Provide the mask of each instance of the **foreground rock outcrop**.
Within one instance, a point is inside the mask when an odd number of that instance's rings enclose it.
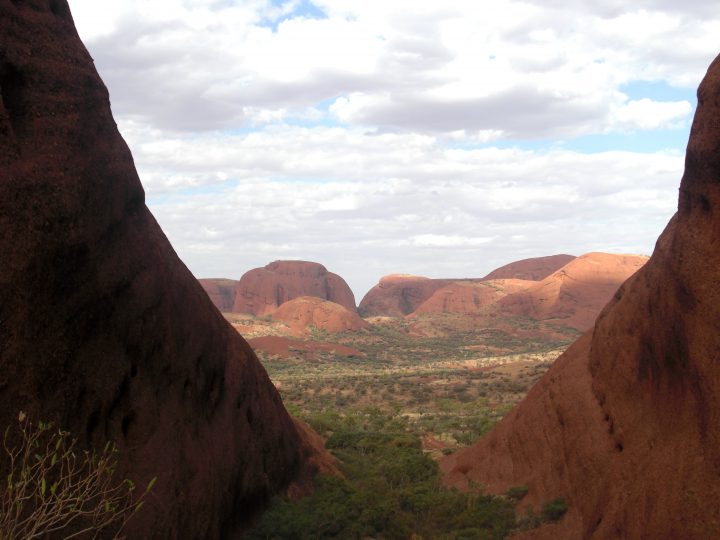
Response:
[[[14,422],[19,410],[72,431],[81,447],[101,447],[110,439],[120,447],[118,475],[142,484],[157,475],[156,487],[126,532],[130,538],[231,538],[274,492],[285,489],[295,478],[307,478],[309,461],[317,469],[317,440],[309,440],[305,428],[298,428],[284,409],[279,396],[248,345],[218,313],[199,284],[180,261],[144,203],[144,194],[129,151],[113,122],[107,92],[77,34],[66,0],[0,1],[0,311],[0,426]]]
[[[311,296],[337,303],[352,311],[356,311],[355,298],[347,283],[338,275],[327,271],[323,265],[313,262],[290,260],[292,261],[275,261],[262,268],[256,268],[245,273],[236,287],[235,299],[232,311],[238,313],[245,313],[260,316],[270,314],[287,301],[303,296]]]
[[[565,497],[570,510],[559,523],[524,534],[523,538],[662,539],[707,539],[720,537],[720,359],[720,292],[718,288],[720,255],[720,56],[712,64],[698,91],[698,107],[693,123],[680,190],[678,211],[659,239],[650,261],[624,284],[598,318],[595,327],[564,353],[524,400],[491,433],[475,445],[443,460],[442,467],[450,484],[466,487],[469,480],[478,482],[498,493],[518,484],[530,487],[526,503],[536,507],[553,497]]]

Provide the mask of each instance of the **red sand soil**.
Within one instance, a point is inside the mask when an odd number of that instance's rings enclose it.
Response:
[[[298,261],[275,261],[262,268],[257,268],[249,271],[242,276],[236,288],[235,300],[232,311],[238,313],[245,313],[261,316],[272,313],[285,302],[303,296],[311,296],[337,303],[351,311],[356,311],[354,295],[345,281],[339,276],[330,272],[322,265],[314,262]]]
[[[720,310],[720,157],[720,56],[712,64],[698,91],[698,106],[692,126],[680,188],[678,210],[660,237],[650,260],[620,288],[598,318],[595,326],[562,355],[529,394],[492,432],[471,447],[445,458],[441,463],[447,483],[467,489],[470,479],[499,494],[512,486],[525,485],[530,488],[524,504],[538,507],[555,496],[567,499],[569,510],[559,523],[517,536],[526,539],[576,538],[593,539],[668,539],[703,540],[720,537]]]
[[[273,495],[319,467],[306,430],[299,430],[285,410],[280,397],[249,346],[220,315],[200,285],[182,263],[144,203],[144,193],[129,152],[112,118],[108,93],[76,31],[66,0],[0,1],[0,308],[0,427],[15,423],[19,409],[27,412],[33,420],[53,421],[77,438],[79,448],[102,448],[110,439],[119,446],[117,477],[133,479],[140,487],[157,475],[155,487],[124,533],[130,538],[233,538]]]
[[[313,328],[330,333],[349,332],[356,332],[370,327],[369,323],[360,318],[355,311],[350,311],[338,304],[315,297],[304,296],[289,301],[281,305],[277,310],[272,313],[272,318],[286,324],[294,336],[310,335]]]

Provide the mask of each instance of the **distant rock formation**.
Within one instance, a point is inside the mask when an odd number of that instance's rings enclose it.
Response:
[[[368,291],[361,301],[358,310],[363,317],[381,316],[400,317],[407,315],[413,312],[437,290],[451,283],[453,280],[443,280],[403,274],[393,274],[381,278],[378,284]]]
[[[536,283],[534,282],[516,279],[500,279],[479,282],[475,281],[461,281],[447,285],[437,290],[412,313],[410,317],[429,314],[446,313],[454,313],[464,315],[478,315],[488,312],[488,308],[498,302],[509,294],[524,290]]]
[[[525,259],[513,262],[498,268],[486,275],[482,280],[503,279],[516,279],[536,281],[542,280],[572,261],[576,256],[562,254],[556,255]]]
[[[313,328],[330,333],[349,332],[355,332],[370,327],[369,323],[360,318],[356,313],[336,303],[315,297],[303,296],[284,303],[276,310],[272,314],[273,319],[283,322],[288,326],[293,334],[298,336],[310,334]]]
[[[199,284],[180,261],[144,203],[144,194],[129,152],[112,118],[107,92],[77,34],[66,0],[0,1],[0,325],[0,427],[15,422],[20,409],[36,420],[52,421],[73,433],[81,448],[101,447],[110,439],[120,447],[118,477],[134,479],[140,486],[157,475],[153,492],[125,532],[130,538],[230,538],[262,508],[268,499],[297,478],[307,478],[307,464],[317,467],[317,444],[287,415],[279,396],[249,346],[218,313]]]
[[[274,312],[279,306],[288,301],[303,296],[311,296],[337,303],[352,311],[356,311],[355,298],[347,283],[339,276],[330,272],[322,265],[314,262],[298,261],[275,261],[262,268],[256,268],[245,273],[237,286],[235,299],[232,311],[238,313],[245,313],[261,316]]]
[[[498,309],[503,313],[525,316],[539,320],[554,320],[560,324],[583,331],[591,328],[598,314],[616,292],[620,285],[646,263],[648,258],[644,256],[597,253],[589,253],[573,259],[567,264],[541,281],[498,301]]]
[[[239,282],[235,280],[220,278],[208,278],[204,279],[197,279],[208,295],[215,306],[222,312],[231,312],[233,308],[237,286]]]
[[[444,459],[441,465],[449,484],[465,487],[470,479],[497,493],[521,484],[529,487],[525,503],[538,506],[555,497],[566,498],[569,510],[561,522],[519,535],[525,539],[577,538],[594,539],[629,538],[703,540],[720,537],[720,332],[720,173],[720,55],[711,65],[698,91],[698,106],[692,127],[680,189],[678,210],[659,239],[650,261],[621,287],[599,317],[595,325],[561,357],[521,403],[490,434],[471,447]]]

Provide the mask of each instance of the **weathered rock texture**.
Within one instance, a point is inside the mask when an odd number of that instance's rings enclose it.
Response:
[[[233,311],[239,313],[245,313],[261,316],[269,314],[287,301],[303,296],[312,296],[337,303],[352,311],[356,311],[354,295],[345,281],[339,276],[326,270],[324,266],[318,263],[302,261],[275,261],[262,268],[257,268],[244,273],[237,287]]]
[[[484,277],[483,280],[500,279],[516,279],[536,281],[540,281],[576,258],[572,255],[560,254],[549,256],[525,259],[507,264],[494,270]]]
[[[448,482],[459,486],[472,479],[500,492],[514,485],[529,485],[528,503],[537,505],[555,496],[566,497],[570,510],[559,524],[525,534],[525,538],[660,539],[707,539],[720,537],[720,312],[720,164],[720,61],[717,57],[698,90],[698,107],[692,128],[680,190],[678,211],[659,239],[650,261],[625,283],[599,317],[593,331],[587,333],[561,357],[522,402],[490,434],[475,445],[442,461]]]
[[[0,426],[9,425],[22,408],[34,418],[54,422],[72,432],[82,446],[102,446],[110,439],[119,445],[119,475],[142,483],[157,475],[157,485],[127,532],[129,538],[230,538],[265,502],[270,495],[287,486],[302,470],[315,443],[304,439],[284,409],[279,396],[248,345],[218,313],[199,284],[180,261],[144,203],[144,194],[129,151],[113,122],[107,92],[77,34],[66,0],[0,0],[0,357]]]
[[[222,312],[230,312],[233,308],[238,281],[221,278],[208,278],[198,280],[201,285],[208,295],[215,306]]]
[[[368,291],[361,301],[358,310],[363,317],[380,316],[402,317],[413,312],[437,290],[451,283],[453,280],[432,279],[424,277],[401,274],[393,274],[381,278],[378,284]]]
[[[315,297],[303,296],[289,301],[283,304],[272,314],[272,318],[287,324],[293,334],[298,336],[310,334],[314,328],[328,333],[355,332],[370,327],[369,323],[360,318],[356,313],[336,303]]]
[[[542,280],[516,293],[499,300],[498,307],[503,313],[525,316],[539,320],[553,320],[557,323],[584,331],[591,328],[597,316],[621,285],[626,280],[647,262],[648,258],[644,256],[597,253],[588,253],[572,260],[560,269]]]

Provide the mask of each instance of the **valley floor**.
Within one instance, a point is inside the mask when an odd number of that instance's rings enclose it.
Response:
[[[505,497],[464,494],[442,488],[436,460],[479,439],[527,392],[578,334],[567,327],[549,332],[528,321],[506,321],[505,328],[521,328],[517,331],[462,329],[447,320],[449,331],[418,335],[422,322],[387,318],[363,332],[330,335],[314,331],[302,341],[289,340],[284,352],[256,350],[290,412],[308,423],[327,440],[327,446],[338,459],[345,478],[320,478],[315,495],[296,502],[278,499],[248,538],[503,538],[511,532],[552,518],[542,508],[518,521],[513,506],[523,495],[522,485]],[[340,344],[336,354],[328,343]]]

